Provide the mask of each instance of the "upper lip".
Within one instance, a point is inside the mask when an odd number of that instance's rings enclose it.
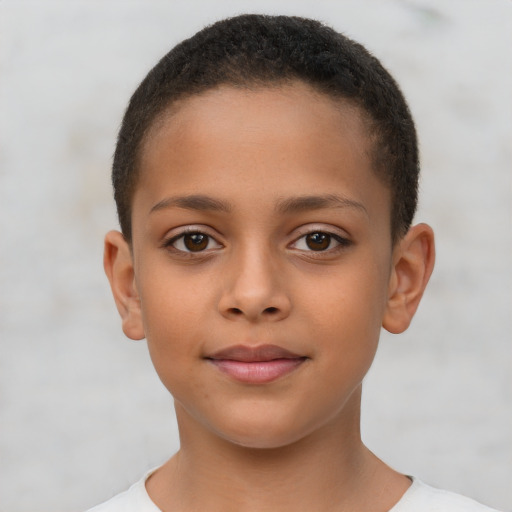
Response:
[[[230,360],[244,362],[265,362],[278,359],[296,359],[304,357],[276,345],[267,344],[252,347],[245,345],[239,345],[231,346],[216,352],[208,356],[207,359],[218,360]]]

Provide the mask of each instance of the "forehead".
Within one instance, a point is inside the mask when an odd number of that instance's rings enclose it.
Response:
[[[372,170],[371,145],[365,120],[359,108],[345,100],[331,98],[298,81],[290,85],[250,89],[224,86],[177,101],[151,128],[141,152],[139,165],[140,175],[134,199],[134,214],[138,203],[145,208],[175,193],[176,189],[189,194],[217,189],[219,195],[229,196],[258,195],[261,201],[274,201],[286,195],[302,195],[313,192],[325,195],[337,187],[368,202],[383,202],[388,210],[389,195]]]
[[[142,158],[162,142],[162,139],[170,135],[183,135],[187,129],[192,129],[198,136],[201,130],[211,136],[215,134],[208,130],[213,123],[218,127],[235,124],[236,129],[249,129],[259,127],[269,133],[274,130],[282,133],[280,129],[285,123],[289,133],[292,124],[296,123],[306,137],[311,135],[303,124],[306,117],[315,121],[316,132],[323,131],[322,137],[337,136],[339,128],[344,127],[344,136],[351,135],[358,139],[358,150],[367,151],[369,144],[367,116],[361,109],[348,99],[330,97],[300,80],[291,83],[248,87],[237,87],[229,85],[219,86],[201,93],[177,99],[155,120],[149,129],[142,148]]]

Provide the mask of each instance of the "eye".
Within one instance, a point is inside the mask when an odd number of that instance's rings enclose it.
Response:
[[[165,243],[165,247],[171,247],[178,251],[190,253],[197,253],[212,249],[220,248],[221,246],[214,238],[204,233],[197,231],[191,232],[183,233],[172,238]]]
[[[321,231],[315,231],[306,234],[297,239],[292,246],[295,249],[303,251],[310,251],[321,252],[333,249],[342,246],[346,246],[350,245],[350,241],[340,236],[334,234]]]

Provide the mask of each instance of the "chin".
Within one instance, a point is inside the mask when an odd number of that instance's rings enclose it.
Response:
[[[276,421],[276,419],[264,421],[264,418],[260,418],[260,421],[247,421],[247,418],[243,418],[241,422],[232,422],[228,425],[223,425],[220,429],[215,429],[215,433],[227,441],[238,446],[250,449],[267,449],[265,450],[277,449],[292,445],[311,434],[315,430],[314,426],[307,426],[298,424],[297,421]]]
[[[246,431],[243,436],[223,436],[225,440],[233,444],[244,448],[258,450],[271,450],[283,448],[291,445],[300,440],[302,436],[292,437],[291,438],[289,433],[281,436],[274,436],[266,434],[261,436],[261,432],[252,436],[248,435]]]

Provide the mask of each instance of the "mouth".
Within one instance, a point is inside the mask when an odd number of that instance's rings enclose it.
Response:
[[[234,379],[241,382],[253,384],[262,384],[274,381],[292,372],[304,363],[309,358],[294,353],[275,345],[262,345],[255,347],[251,347],[243,345],[236,345],[217,352],[205,358],[214,366],[223,373],[228,375]]]

